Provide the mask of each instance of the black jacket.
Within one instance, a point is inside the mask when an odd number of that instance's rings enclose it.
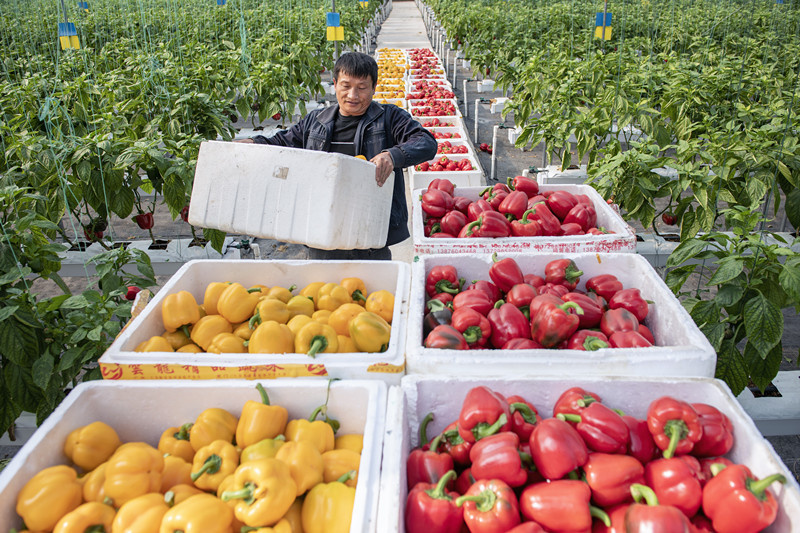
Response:
[[[408,209],[405,197],[405,183],[403,177],[403,168],[433,159],[436,155],[437,143],[433,135],[418,122],[414,120],[408,112],[390,104],[380,104],[373,101],[359,124],[355,138],[356,153],[364,155],[368,160],[384,151],[389,151],[395,165],[395,177],[387,241],[387,245],[397,244],[409,237],[407,225],[408,219]],[[334,124],[339,108],[337,104],[324,109],[312,111],[297,124],[268,138],[260,135],[253,138],[256,143],[278,145],[322,151],[330,151],[331,142]]]

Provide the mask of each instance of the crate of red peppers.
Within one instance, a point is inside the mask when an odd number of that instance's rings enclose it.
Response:
[[[590,185],[541,185],[532,177],[518,176],[490,187],[455,187],[451,180],[438,176],[424,190],[414,191],[412,203],[415,254],[509,252],[532,251],[587,252],[636,252],[636,237],[634,231],[602,198]]]
[[[443,180],[460,187],[479,187],[485,183],[484,175],[477,158],[471,150],[465,154],[446,154],[438,153],[434,159],[419,164],[409,168],[410,182],[412,193],[416,190],[429,187],[431,183]],[[458,137],[451,140],[466,138]],[[442,128],[446,130],[455,128]]]
[[[713,377],[717,353],[647,260],[635,254],[540,254],[422,255],[412,265],[412,285],[406,347],[406,367],[409,374],[445,373],[449,375],[500,376],[529,372],[539,375],[561,375],[701,376]]]
[[[400,421],[402,430],[387,425],[382,466],[378,530],[384,532],[426,533],[491,532],[536,533],[594,532],[599,533],[672,531],[682,532],[753,533],[760,531],[783,533],[800,530],[800,486],[722,381],[707,378],[651,379],[596,377],[583,379],[509,378],[501,379],[407,376],[388,398],[387,420]]]

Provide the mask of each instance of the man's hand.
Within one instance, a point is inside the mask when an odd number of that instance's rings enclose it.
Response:
[[[244,138],[242,139],[236,139],[232,142],[241,143],[254,143],[255,141],[251,138]]]
[[[382,187],[394,170],[394,162],[389,152],[382,152],[371,159],[370,161],[376,165],[376,181],[379,187]]]

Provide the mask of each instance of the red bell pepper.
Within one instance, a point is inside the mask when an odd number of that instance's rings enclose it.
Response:
[[[515,220],[511,222],[511,235],[518,237],[530,237],[543,235],[543,230],[540,224],[536,221],[529,218],[533,211],[531,210],[526,210],[523,215],[519,220]]]
[[[520,524],[519,506],[517,498],[512,488],[500,480],[477,480],[465,494],[456,500],[456,505],[463,506],[464,520],[471,533],[503,533]]]
[[[711,520],[707,517],[701,513],[699,513],[690,519],[693,529],[693,533],[716,533],[716,531],[713,527]]]
[[[489,276],[497,287],[504,293],[510,291],[513,286],[525,282],[520,268],[515,259],[509,257],[501,260],[497,260],[497,252],[492,254],[493,262],[489,269]]]
[[[527,283],[537,289],[545,284],[545,281],[543,277],[533,274],[529,273],[524,275],[524,282]]]
[[[521,442],[528,443],[533,429],[540,418],[538,411],[533,405],[520,396],[515,395],[507,398],[512,421],[511,430],[518,435]]]
[[[702,426],[697,413],[691,405],[687,403],[668,396],[664,396],[652,401],[648,408],[647,417],[648,427],[657,447],[663,451],[663,457],[670,458],[676,454],[680,455],[690,453],[695,443],[702,438]]]
[[[639,289],[635,288],[621,290],[617,292],[608,301],[608,307],[611,309],[624,308],[634,314],[639,322],[643,322],[647,316],[649,311],[648,302],[642,297]]]
[[[440,265],[432,268],[426,278],[426,292],[429,297],[432,297],[439,293],[444,292],[455,294],[459,292],[461,285],[456,268],[451,265]]]
[[[509,533],[548,533],[540,525],[536,523],[531,521],[526,521],[506,532]]]
[[[526,194],[528,198],[535,196],[539,193],[539,187],[538,182],[533,178],[519,175],[512,178],[507,178],[507,184],[510,190],[515,191],[520,191]]]
[[[539,202],[533,205],[532,206],[529,200],[528,209],[533,212],[529,216],[529,218],[539,223],[542,228],[543,235],[551,236],[555,236],[560,233],[561,223],[559,219],[552,213],[544,202]]]
[[[457,238],[457,235],[456,235],[441,231],[437,231],[439,232],[434,233],[429,236],[430,238],[445,239],[453,239]]]
[[[139,213],[133,217],[134,220],[141,229],[146,230],[152,229],[154,225],[153,213]]]
[[[528,201],[528,209],[530,210],[536,205],[540,203],[544,205],[546,208],[546,197],[541,194],[537,194],[537,195],[530,197]]]
[[[468,222],[465,214],[456,210],[452,210],[443,216],[439,224],[440,224],[441,231],[453,235],[457,235]]]
[[[481,290],[465,290],[455,296],[453,302],[453,307],[456,311],[462,308],[471,308],[483,315],[487,316],[494,307],[495,301],[491,299],[485,291]]]
[[[493,304],[502,298],[502,294],[499,288],[495,284],[490,281],[482,280],[476,280],[464,290],[480,290],[484,291],[488,295],[490,299]]]
[[[696,442],[691,452],[695,457],[706,457],[721,456],[727,454],[733,446],[734,439],[733,434],[733,425],[728,417],[715,407],[704,403],[692,403],[691,405],[698,414],[700,423],[702,427],[702,436],[700,440]]]
[[[593,328],[599,325],[601,319],[604,311],[600,304],[597,300],[585,294],[574,292],[570,292],[561,297],[563,301],[572,301],[579,305],[583,312],[579,317],[579,328]]]
[[[656,343],[654,336],[650,329],[645,325],[640,323],[638,330],[639,334],[646,339],[652,344],[655,345]]]
[[[407,486],[410,490],[419,483],[438,483],[439,479],[454,467],[452,456],[437,451],[438,445],[441,440],[441,436],[437,436],[429,445],[430,450],[425,448],[428,444],[426,432],[427,426],[434,416],[430,412],[421,423],[419,428],[420,438],[420,446],[411,451],[407,460]]]
[[[592,235],[606,235],[612,233],[614,233],[602,227],[601,228],[593,227],[586,231],[588,232],[585,233]]]
[[[518,434],[508,431],[488,436],[480,440],[473,445],[470,451],[471,470],[473,477],[477,480],[487,480],[498,479],[512,487],[518,487],[524,485],[528,478],[528,474],[523,464],[523,458],[518,449],[520,442]],[[530,464],[530,456],[528,460]]]
[[[466,225],[459,234],[459,237],[466,238],[472,237],[479,238],[502,238],[510,236],[510,226],[508,220],[501,214],[495,211],[488,211],[480,214],[476,220]]]
[[[469,465],[470,462],[469,453],[473,444],[464,440],[458,432],[457,421],[454,421],[446,427],[442,434],[442,449],[452,457],[455,464],[462,466]],[[460,494],[464,491],[458,491]]]
[[[579,202],[575,195],[565,190],[556,190],[547,196],[547,203],[548,207],[559,219],[564,220],[573,207],[575,207]]]
[[[185,222],[188,223],[189,212],[190,208],[188,204],[181,209],[180,214],[181,219]]]
[[[551,301],[546,301],[538,307],[537,312],[531,314],[531,338],[546,348],[552,348],[571,337],[579,327],[579,316],[568,313],[568,309],[576,309],[579,315],[583,312],[578,304],[569,301],[559,305]],[[539,295],[534,301],[541,298]]]
[[[643,464],[650,462],[655,456],[656,447],[652,436],[648,428],[646,420],[641,420],[629,415],[622,415],[623,420],[629,428],[629,440],[627,454],[636,458]]]
[[[450,180],[446,179],[442,179],[436,178],[431,181],[428,186],[427,190],[439,189],[445,192],[451,196],[455,195],[454,194],[455,186]]]
[[[467,307],[461,307],[452,314],[452,320],[451,325],[456,329],[461,332],[470,348],[483,347],[487,345],[492,333],[492,329],[489,320],[483,315],[474,309]]]
[[[459,350],[468,350],[468,345],[462,334],[450,325],[438,325],[428,335],[425,340],[425,347],[429,348]]]
[[[577,266],[573,260],[569,259],[561,259],[550,261],[545,267],[545,283],[561,284],[567,287],[571,290],[575,289],[583,272]]]
[[[631,504],[619,504],[605,509],[610,519],[610,526],[607,526],[601,522],[594,522],[592,528],[591,533],[626,533],[625,524],[625,516],[630,505]]]
[[[736,463],[724,457],[707,457],[699,459],[700,469],[700,473],[699,478],[702,486],[704,486],[714,475],[711,467],[715,464],[720,464],[724,466],[730,466]]]
[[[520,338],[515,338],[506,342],[501,348],[503,350],[516,350],[539,349],[543,349],[542,345],[530,339]]]
[[[409,533],[429,533],[433,531],[445,533],[460,533],[463,523],[463,510],[455,505],[455,500],[459,497],[458,493],[444,490],[446,485],[458,477],[453,469],[440,478],[437,484],[419,483],[408,494],[405,511],[405,530]]]
[[[576,423],[576,429],[590,450],[598,452],[613,454],[624,454],[627,450],[629,435],[628,427],[617,412],[599,402],[592,402],[578,414],[558,414],[557,416],[567,421]]]
[[[560,479],[577,468],[583,466],[588,458],[588,451],[585,443],[576,430],[568,423],[557,418],[547,418],[536,424],[531,434],[529,443],[532,458],[537,469],[546,479],[553,480]]]
[[[567,287],[560,284],[546,283],[537,289],[540,295],[547,294],[555,296],[560,299],[564,296],[569,293],[570,289]]]
[[[773,482],[786,483],[786,478],[780,474],[773,474],[759,481],[745,465],[732,465],[721,469],[713,468],[717,471],[712,479],[708,481],[703,490],[702,499],[703,511],[712,521],[714,529],[719,533],[748,533],[760,531],[772,524],[777,516],[778,504],[773,494],[768,488]]]
[[[618,331],[610,334],[609,341],[612,348],[640,348],[653,346],[654,345],[637,331]]]
[[[431,300],[437,300],[444,304],[448,308],[452,309],[452,302],[454,298],[452,294],[446,292],[442,292],[431,297]]]
[[[597,214],[593,205],[589,205],[579,202],[568,213],[563,220],[564,224],[571,223],[577,223],[582,229],[585,232],[596,225],[597,219]]]
[[[564,391],[555,402],[553,409],[553,415],[556,416],[560,414],[580,414],[590,405],[595,402],[601,402],[601,398],[596,394],[585,390],[579,387],[573,387]]]
[[[567,236],[582,235],[586,233],[579,224],[575,223],[562,223],[560,226],[559,236]]]
[[[497,184],[486,188],[481,191],[480,196],[491,205],[494,210],[498,209],[499,205],[508,195],[511,192],[505,184]]]
[[[702,504],[702,487],[699,479],[700,471],[700,466],[696,459],[690,456],[683,456],[666,459],[662,458],[649,462],[645,467],[645,484],[653,489],[661,504],[674,506],[679,509],[689,518],[695,515]],[[693,460],[694,464],[689,463]]]
[[[455,491],[460,494],[465,494],[469,489],[476,481],[472,475],[470,468],[466,468],[458,477],[455,484]]]
[[[423,319],[423,334],[426,338],[434,328],[440,325],[448,325],[451,323],[452,315],[452,311],[438,299],[430,299],[426,305],[426,313]]]
[[[582,468],[584,472],[586,482],[592,491],[592,499],[598,506],[605,507],[633,501],[630,489],[631,485],[635,483],[641,484],[645,482],[644,467],[636,458],[626,455],[599,453],[590,453],[587,461]]]
[[[595,351],[604,348],[608,348],[610,345],[606,336],[601,332],[590,330],[582,329],[577,331],[571,336],[567,342],[566,348],[587,351]]]
[[[421,206],[423,211],[430,216],[440,218],[453,209],[454,201],[452,196],[443,190],[437,189],[429,189],[421,195]]]
[[[530,338],[531,332],[530,323],[523,313],[515,306],[508,303],[503,303],[499,308],[495,308],[489,311],[488,318],[492,330],[491,343],[495,348],[501,348],[512,339],[519,338],[525,339]]]
[[[518,308],[525,314],[529,314],[531,301],[538,295],[538,291],[531,285],[526,283],[520,283],[515,285],[507,292],[505,302],[511,304]]]
[[[600,322],[600,329],[610,338],[615,333],[625,331],[638,332],[639,323],[635,316],[629,310],[622,308],[616,309],[608,309],[603,315]]]
[[[479,386],[471,389],[464,399],[458,420],[458,432],[465,441],[473,443],[485,437],[500,432],[511,430],[511,419],[507,400],[501,395],[484,386]]]
[[[611,525],[608,515],[600,509],[590,505],[592,493],[588,485],[582,481],[574,480],[556,480],[548,483],[539,483],[526,487],[520,497],[520,509],[524,517],[541,525],[548,531],[556,533],[584,533],[591,530],[593,516],[600,519],[607,525]]]
[[[428,217],[425,222],[424,229],[424,237],[431,237],[441,232],[440,218]]]
[[[660,505],[658,499],[652,489],[643,484],[633,484],[631,490],[635,503],[628,508],[625,518],[625,531],[633,533],[692,533],[692,527],[686,516],[677,508],[667,505]],[[638,503],[642,500],[646,500],[644,504]]]
[[[467,209],[467,215],[470,222],[477,220],[481,213],[494,211],[490,204],[483,199],[480,198],[475,201],[470,203]]]
[[[528,197],[523,191],[515,191],[508,194],[498,206],[498,211],[505,215],[510,215],[517,220],[521,219],[527,210]]]
[[[623,284],[612,274],[602,274],[592,277],[586,281],[586,290],[593,292],[604,298],[607,302],[615,293],[623,289]]]

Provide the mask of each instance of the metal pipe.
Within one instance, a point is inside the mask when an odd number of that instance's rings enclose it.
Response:
[[[490,178],[493,182],[495,180],[496,166],[497,139],[497,134],[500,127],[499,125],[494,125],[493,128],[492,142],[491,167]]]

